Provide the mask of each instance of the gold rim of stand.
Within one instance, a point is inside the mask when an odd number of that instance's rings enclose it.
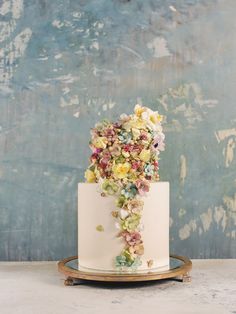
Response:
[[[192,263],[190,259],[184,256],[170,255],[170,258],[174,258],[183,262],[183,264],[173,269],[165,271],[152,271],[145,273],[128,274],[118,273],[111,273],[91,271],[87,272],[88,271],[77,270],[65,265],[67,263],[78,258],[78,256],[74,256],[66,258],[58,262],[58,268],[59,272],[63,273],[67,278],[65,281],[65,285],[71,285],[78,284],[80,280],[87,280],[109,282],[136,282],[157,280],[171,278],[179,277],[183,282],[188,282],[192,280],[189,273],[192,268]]]

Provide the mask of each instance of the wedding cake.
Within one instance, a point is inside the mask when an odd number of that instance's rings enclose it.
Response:
[[[161,123],[163,117],[158,112],[136,104],[134,114],[128,115],[123,114],[118,122],[103,121],[95,125],[91,132],[90,146],[92,153],[89,166],[85,173],[86,183],[78,183],[78,246],[79,270],[91,270],[107,272],[133,272],[169,269],[169,183],[159,181],[159,154],[165,147]]]

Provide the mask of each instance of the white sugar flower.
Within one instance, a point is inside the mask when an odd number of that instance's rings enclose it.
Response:
[[[121,227],[119,222],[116,222],[115,225],[116,229],[121,230]]]
[[[148,108],[143,112],[141,116],[142,118],[153,131],[160,132],[162,131],[162,128],[160,123],[162,119],[162,117],[157,111],[155,112]]]
[[[120,217],[121,219],[125,219],[129,214],[127,210],[121,209],[120,212]]]
[[[125,122],[125,121],[129,121],[130,120],[130,116],[124,113],[120,115],[120,119]]]

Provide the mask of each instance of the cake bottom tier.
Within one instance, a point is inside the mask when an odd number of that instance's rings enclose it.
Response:
[[[102,197],[99,192],[99,188],[98,184],[79,183],[78,188],[78,244],[79,268],[84,270],[109,271],[113,272],[118,270],[115,266],[115,257],[120,254],[125,245],[123,239],[117,237],[118,231],[115,226],[116,219],[110,213],[115,209],[114,200],[114,196]],[[144,206],[142,214],[142,223],[144,227],[142,232],[142,236],[144,247],[144,253],[141,257],[142,264],[138,267],[137,271],[144,271],[152,269],[167,270],[169,267],[169,182],[158,182],[156,183],[151,183],[150,190],[144,198]],[[129,271],[129,269],[122,269],[125,271]]]

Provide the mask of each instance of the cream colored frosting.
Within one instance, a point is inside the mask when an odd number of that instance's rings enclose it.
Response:
[[[79,269],[91,269],[103,271],[117,271],[114,264],[115,257],[120,254],[124,246],[124,240],[116,236],[119,231],[115,226],[116,219],[110,214],[115,208],[114,202],[115,200],[113,196],[102,197],[99,192],[99,185],[95,183],[78,183],[78,243]],[[150,190],[144,198],[144,206],[142,214],[142,223],[144,228],[141,232],[144,246],[144,253],[141,258],[142,265],[137,268],[141,271],[159,268],[163,270],[169,269],[169,182],[157,182],[150,184]],[[154,261],[152,267],[148,269],[147,262],[151,260]],[[98,231],[96,227],[101,224],[103,231]]]

